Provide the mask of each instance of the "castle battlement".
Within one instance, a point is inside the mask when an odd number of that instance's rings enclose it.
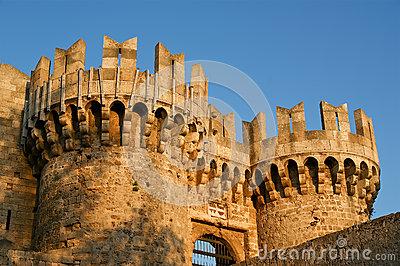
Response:
[[[276,111],[278,135],[274,137],[266,136],[266,114],[260,113],[250,122],[242,122],[243,143],[236,142],[234,113],[225,115],[207,102],[208,88],[207,79],[200,65],[193,65],[190,84],[184,83],[184,54],[172,54],[160,43],[155,46],[155,73],[140,72],[136,66],[137,37],[120,43],[104,36],[102,68],[84,70],[86,44],[81,39],[66,50],[56,48],[53,71],[50,76],[50,61],[44,57],[40,59],[31,77],[31,87],[27,106],[24,137],[29,139],[26,151],[31,151],[31,163],[36,166],[38,175],[47,160],[64,152],[87,147],[118,145],[145,148],[149,151],[164,154],[179,167],[185,167],[190,180],[202,170],[207,176],[198,182],[205,183],[212,178],[222,176],[222,164],[228,164],[232,170],[237,166],[243,174],[247,168],[251,173],[252,183],[256,184],[256,171],[260,171],[267,185],[267,192],[264,196],[264,202],[289,197],[297,193],[302,195],[311,192],[356,195],[366,203],[367,209],[371,209],[379,183],[379,166],[372,121],[361,108],[355,111],[356,134],[350,131],[347,105],[334,106],[324,101],[320,103],[322,130],[307,130],[303,101],[290,109],[277,107]],[[354,175],[359,177],[350,182],[345,174],[346,160],[354,164]],[[312,178],[308,172],[311,163],[321,177],[312,190]],[[362,163],[368,164],[367,173],[360,177]],[[278,174],[273,183],[272,167],[277,167]],[[296,180],[291,177],[290,162],[295,169]],[[324,173],[331,170],[335,168],[334,177]],[[356,192],[350,192],[361,186]],[[216,168],[215,174],[211,169]]]
[[[129,253],[142,252],[148,256],[154,255],[145,245],[154,236],[152,228],[166,228],[183,236],[185,244],[190,247],[184,256],[190,258],[195,239],[207,234],[216,234],[236,247],[231,250],[236,262],[256,255],[259,247],[266,243],[270,249],[293,246],[306,241],[368,220],[373,210],[373,204],[380,187],[380,168],[372,121],[361,108],[353,112],[356,132],[351,132],[347,105],[334,106],[324,101],[320,102],[321,130],[307,130],[303,101],[290,108],[276,107],[277,136],[267,136],[265,113],[258,113],[253,120],[242,122],[242,142],[237,141],[234,113],[224,114],[208,103],[208,80],[201,65],[192,65],[189,83],[185,82],[184,54],[173,54],[159,42],[155,48],[154,74],[137,68],[137,37],[120,43],[104,36],[102,66],[85,68],[86,43],[80,39],[67,49],[56,48],[53,62],[42,56],[29,77],[0,65],[0,76],[7,88],[13,88],[16,79],[18,87],[15,100],[6,95],[8,111],[23,114],[22,124],[17,127],[22,136],[14,144],[6,143],[11,151],[21,157],[24,152],[30,166],[19,160],[18,167],[24,170],[13,175],[31,176],[30,186],[35,192],[29,198],[35,208],[25,215],[33,225],[23,222],[24,228],[18,227],[10,239],[26,248],[32,237],[31,247],[42,252],[57,249],[74,251],[78,259],[91,258],[90,248],[101,249],[103,244],[109,242],[116,230],[129,230]],[[26,210],[26,206],[17,204],[15,208],[19,215]],[[28,235],[29,229],[33,232],[29,239],[16,235],[20,231]],[[10,122],[7,135],[16,126]],[[174,251],[176,257],[183,252]]]

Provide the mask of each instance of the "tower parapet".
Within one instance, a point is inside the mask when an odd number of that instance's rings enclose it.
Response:
[[[260,220],[264,219],[266,230],[263,241],[270,248],[279,248],[292,246],[306,241],[310,239],[366,221],[372,213],[373,202],[377,195],[380,185],[380,170],[378,157],[371,119],[360,109],[356,110],[354,114],[357,129],[356,134],[351,132],[346,104],[337,107],[322,101],[320,105],[321,110],[322,130],[307,130],[304,111],[304,104],[300,103],[290,109],[277,107],[278,137],[266,140],[263,144],[262,155],[255,154],[250,155],[260,159],[254,164],[253,180],[259,208],[260,212]],[[275,143],[275,150],[268,149],[271,143]]]

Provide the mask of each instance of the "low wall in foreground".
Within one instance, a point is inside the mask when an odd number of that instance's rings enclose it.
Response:
[[[382,217],[321,237],[306,242],[295,247],[282,250],[271,250],[271,252],[266,252],[260,249],[260,256],[243,262],[236,265],[244,265],[248,266],[253,265],[312,265],[317,263],[320,265],[400,265],[400,212]]]

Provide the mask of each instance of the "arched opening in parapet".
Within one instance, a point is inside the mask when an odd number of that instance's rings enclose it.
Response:
[[[296,189],[299,194],[301,194],[299,177],[298,166],[295,160],[289,159],[287,163],[287,170],[292,187]]]
[[[188,123],[189,131],[190,132],[197,132],[197,127],[195,123],[190,123],[189,125]]]
[[[229,183],[230,177],[229,168],[227,164],[225,163],[223,163],[222,166],[222,176],[221,180],[222,186],[222,193],[223,195],[228,191],[231,189],[230,182]]]
[[[274,184],[276,191],[280,194],[281,198],[284,198],[285,196],[283,187],[281,179],[278,168],[276,164],[271,164],[270,171],[272,181]]]
[[[100,144],[101,139],[102,119],[102,115],[101,106],[99,102],[95,101],[92,101],[87,104],[85,108],[86,112],[86,116],[88,131],[90,138],[90,139],[93,143],[97,145]]]
[[[162,121],[166,119],[168,115],[167,111],[163,108],[162,107],[158,108],[155,112],[155,117],[158,119],[162,120]]]
[[[66,110],[66,114],[68,122],[72,127],[75,132],[79,132],[79,126],[78,113],[78,109],[75,105],[71,104],[67,106]]]
[[[110,144],[113,145],[121,145],[122,147],[123,126],[124,117],[125,113],[125,107],[123,103],[119,101],[115,101],[111,104],[110,108],[109,127],[109,136]]]
[[[174,123],[178,125],[181,125],[185,123],[184,117],[180,114],[179,113],[175,115],[174,118]]]
[[[251,179],[251,173],[247,168],[245,171],[245,179],[243,187],[243,199],[246,205],[248,204],[247,200],[251,198],[253,191],[253,187]]]
[[[210,165],[210,172],[212,177],[216,176],[217,170],[217,164],[215,160],[213,160],[215,159],[211,160]]]
[[[49,140],[47,140],[47,133],[45,127],[45,122],[41,120],[37,120],[34,126],[35,127],[31,129],[30,133],[33,138],[34,138],[34,142],[36,141],[36,138],[40,138],[39,142],[40,144],[43,139],[43,143],[41,144],[45,145],[41,148],[44,148],[49,149],[50,145]],[[33,147],[37,148],[35,143],[32,143],[32,147]],[[32,140],[32,138],[28,138],[28,142],[30,140]]]
[[[148,112],[148,108],[147,107],[144,103],[139,102],[135,104],[132,108],[132,112],[135,112],[136,113],[141,117],[147,116]]]
[[[240,171],[238,167],[235,167],[234,169],[233,176],[234,174],[233,179],[233,183],[235,184],[239,183],[240,179]]]
[[[359,181],[362,181],[357,183],[359,194],[359,196],[363,195],[364,198],[366,191],[367,188],[366,187],[367,181],[365,180],[369,178],[369,171],[368,166],[363,160],[360,164],[360,168]]]
[[[348,158],[344,160],[345,175],[347,190],[348,195],[353,196],[355,193],[355,186],[357,182],[357,180],[355,176],[356,168],[354,161]]]
[[[257,207],[258,203],[263,204],[268,200],[269,202],[269,196],[267,192],[264,178],[262,173],[261,170],[257,169],[256,169],[254,178],[257,187],[253,192],[252,200],[253,202],[254,207]],[[258,202],[260,199],[257,198],[261,195],[263,202]]]
[[[234,253],[233,250],[227,242],[221,238],[216,237],[213,235],[204,235],[195,241],[194,246],[192,258],[192,265],[197,266],[220,266],[231,265],[236,263],[235,259],[233,256]]]
[[[374,196],[374,199],[377,195],[377,193],[380,188],[379,174],[375,166],[372,166],[372,181],[371,181],[373,185],[374,186],[372,190],[374,190],[373,198]]]
[[[198,158],[197,163],[197,169],[199,170],[203,170],[205,167],[205,161],[204,157],[200,157],[202,158]]]
[[[318,172],[319,168],[318,166],[318,162],[315,158],[311,157],[308,157],[305,162],[304,167],[305,165],[305,170],[306,180],[307,180],[312,183],[315,192],[318,193],[319,193],[318,180]]]
[[[337,174],[339,170],[339,164],[337,160],[335,158],[331,157],[327,157],[324,162],[327,171],[326,172],[326,177],[330,180],[332,185],[333,193],[338,194],[340,194],[341,189],[341,185],[342,184],[338,183],[338,179]]]
[[[372,166],[372,175],[373,177],[377,176],[377,171],[375,167],[376,166]]]
[[[58,134],[59,138],[63,137],[62,136],[62,126],[59,120],[59,116],[57,112],[54,110],[52,110],[49,115],[49,121],[52,121],[54,124],[54,129],[57,134]]]
[[[132,125],[132,129],[136,131],[132,133],[135,139],[135,142],[136,146],[141,146],[139,147],[145,148],[146,146],[145,142],[144,133],[146,123],[148,114],[148,109],[146,105],[144,103],[138,102],[132,108],[132,117],[131,121]]]
[[[168,114],[166,110],[164,108],[160,107],[155,112],[155,116],[157,120],[156,122],[157,132],[156,138],[157,138],[156,142],[158,146],[160,145],[162,140],[163,130],[167,122],[168,118]]]
[[[203,178],[203,174],[206,164],[205,158],[203,157],[197,159],[196,169],[197,173],[196,178],[196,185],[203,184],[204,184],[205,180]]]
[[[224,179],[228,180],[229,178],[229,168],[227,164],[225,163],[223,163],[222,166],[222,175],[223,179]]]
[[[368,177],[368,167],[367,165],[363,160],[360,164],[360,180],[367,179]]]
[[[239,187],[240,175],[240,171],[238,167],[235,167],[233,172],[233,176],[232,187],[233,185],[232,193],[233,191],[232,199],[233,203],[237,203],[237,204],[241,203],[241,199],[238,197],[243,194],[242,193],[241,191],[238,191]]]

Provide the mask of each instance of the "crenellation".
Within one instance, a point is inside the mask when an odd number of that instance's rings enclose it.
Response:
[[[336,107],[324,101],[320,101],[320,108],[322,125],[322,129],[325,130],[332,130],[346,132],[350,132],[350,127],[348,115],[348,111],[347,104],[339,105],[341,106]]]
[[[277,115],[278,138],[280,143],[286,143],[292,141],[300,141],[304,139],[306,128],[305,116],[304,109],[304,103],[302,102],[292,108],[288,109],[278,106],[276,111]]]
[[[31,76],[31,84],[34,86],[43,86],[44,82],[48,82],[50,73],[50,68],[51,60],[44,56],[42,56],[39,60],[34,70],[32,71]]]

